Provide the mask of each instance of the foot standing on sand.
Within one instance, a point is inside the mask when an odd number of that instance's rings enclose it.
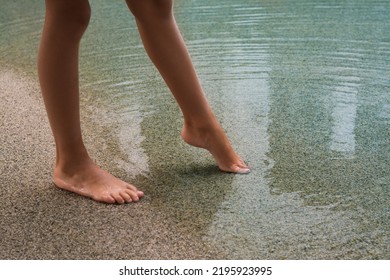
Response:
[[[83,141],[80,126],[78,57],[80,41],[88,25],[91,12],[88,0],[46,0],[46,15],[39,52],[38,65],[38,70],[42,93],[50,124],[54,136],[56,147],[56,159],[53,178],[54,183],[60,188],[106,203],[124,203],[137,201],[145,194],[134,186],[123,181],[96,166],[89,156]],[[145,50],[156,67],[174,96],[184,116],[184,123],[181,135],[184,141],[191,145],[206,149],[213,155],[219,168],[223,171],[237,173],[249,173],[250,169],[233,150],[227,137],[209,106],[172,12],[173,0],[126,0],[127,5],[134,16]]]

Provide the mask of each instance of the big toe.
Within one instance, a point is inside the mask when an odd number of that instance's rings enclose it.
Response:
[[[247,174],[251,172],[251,170],[243,161],[241,164],[241,162],[237,164],[233,164],[226,168],[220,167],[221,170],[225,172],[232,173],[243,174]]]
[[[233,167],[233,171],[234,173],[243,174],[247,174],[251,172],[251,169],[247,166],[239,166],[237,165]]]

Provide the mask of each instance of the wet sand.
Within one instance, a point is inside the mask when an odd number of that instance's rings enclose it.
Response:
[[[390,23],[387,12],[389,3],[381,1],[354,1],[354,10],[346,3],[333,3],[304,0],[295,2],[245,1],[240,2],[176,1],[175,12],[210,102],[234,146],[254,170],[251,174],[242,176],[220,173],[208,153],[183,144],[179,135],[182,119],[178,108],[162,80],[145,55],[134,24],[124,4],[95,0],[93,4],[93,18],[82,43],[80,58],[82,123],[86,144],[97,163],[115,175],[138,186],[147,195],[140,203],[120,206],[101,204],[55,188],[50,182],[54,153],[53,141],[36,81],[36,49],[43,18],[43,2],[37,1],[21,4],[10,1],[0,13],[0,73],[1,114],[0,195],[0,258],[9,259],[284,259],[389,259],[390,113],[388,56],[390,49],[387,33]]]
[[[0,157],[0,195],[1,199],[0,210],[1,215],[0,224],[0,259],[166,259],[211,258],[223,256],[207,250],[207,246],[180,233],[172,227],[163,213],[157,211],[151,204],[151,199],[148,193],[141,203],[125,205],[109,205],[98,203],[58,189],[51,182],[51,171],[54,160],[54,146],[40,94],[37,82],[17,71],[1,69],[0,74],[1,109],[1,137],[2,149]],[[114,173],[118,168],[116,163],[101,159],[95,154],[97,160],[105,163],[104,167]],[[100,150],[99,141],[94,140],[96,133],[86,136],[86,142],[95,142],[94,150]],[[142,181],[125,174],[116,174],[122,178],[137,183]]]
[[[120,142],[106,139],[116,139],[91,119],[83,118],[84,136],[96,161],[116,176],[142,187],[147,196],[139,203],[126,205],[109,205],[98,203],[58,189],[51,182],[51,170],[54,159],[54,146],[38,87],[37,82],[20,72],[3,69],[0,73],[0,88],[2,95],[1,130],[1,166],[0,211],[1,259],[254,259],[258,258],[293,259],[373,258],[386,256],[386,248],[373,241],[386,243],[381,232],[372,232],[371,240],[359,241],[353,232],[359,227],[352,211],[333,211],[334,206],[307,206],[297,193],[270,194],[263,171],[272,167],[273,163],[263,161],[252,164],[255,168],[251,175],[239,176],[220,173],[204,153],[195,149],[181,149],[185,146],[170,133],[160,134],[153,130],[160,125],[157,118],[153,123],[157,126],[146,129],[150,139],[143,145],[149,156],[148,162],[150,170],[135,170],[128,172],[136,163],[126,163],[128,168],[123,168],[124,164],[119,158],[121,153],[116,148]],[[345,244],[341,248],[335,244]]]

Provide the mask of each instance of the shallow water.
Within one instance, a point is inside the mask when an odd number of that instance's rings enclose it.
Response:
[[[390,113],[390,1],[265,1],[247,0],[239,1],[176,0],[175,14],[210,102],[237,150],[253,168],[251,175],[239,176],[218,173],[207,153],[186,146],[179,138],[182,116],[162,80],[146,56],[138,36],[135,25],[123,1],[91,1],[93,18],[82,42],[80,63],[83,117],[87,127],[94,121],[105,145],[92,148],[99,157],[111,153],[112,158],[100,161],[114,161],[117,168],[133,176],[138,185],[146,192],[156,213],[164,213],[167,222],[181,234],[216,253],[217,257],[246,259],[251,258],[276,259],[340,258],[347,259],[389,259]],[[42,1],[30,1],[26,6],[8,1],[5,6],[14,13],[0,13],[0,63],[24,68],[27,73],[35,74],[36,49],[42,24]]]

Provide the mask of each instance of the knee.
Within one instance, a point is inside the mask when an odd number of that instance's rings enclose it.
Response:
[[[134,16],[138,21],[166,19],[171,17],[172,13],[172,9],[173,5],[172,0],[126,0],[127,5]]]
[[[51,19],[52,21],[57,22],[63,27],[73,31],[76,34],[82,34],[86,29],[89,23],[91,15],[91,10],[88,1],[81,1],[77,0],[75,1],[46,1],[47,5],[47,14]]]
[[[80,29],[85,30],[87,27],[89,23],[91,16],[91,11],[89,3],[81,7],[77,12],[73,10],[74,14],[71,18],[72,22],[80,28]]]

